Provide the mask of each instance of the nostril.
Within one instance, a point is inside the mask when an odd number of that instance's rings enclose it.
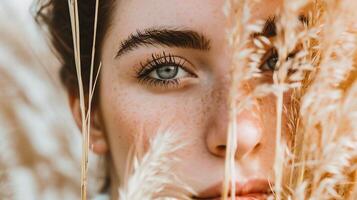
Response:
[[[226,149],[226,145],[219,145],[215,148],[220,152],[224,152]]]
[[[255,151],[255,152],[259,150],[261,147],[261,143],[260,142],[258,143],[254,146],[253,151]]]

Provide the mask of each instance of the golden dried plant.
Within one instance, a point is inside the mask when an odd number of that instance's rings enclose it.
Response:
[[[258,64],[254,63],[259,54],[259,49],[263,43],[274,46],[279,54],[278,69],[274,74],[274,83],[270,85],[262,85],[258,87],[236,107],[236,113],[255,98],[272,93],[277,97],[276,111],[277,115],[276,134],[276,156],[274,168],[275,176],[274,199],[356,199],[357,139],[357,131],[353,122],[357,121],[356,114],[356,89],[357,85],[356,74],[357,17],[354,11],[357,7],[357,3],[353,1],[321,0],[315,1],[303,0],[293,1],[282,1],[283,6],[276,14],[277,18],[276,22],[277,34],[276,38],[271,44],[267,38],[260,38],[253,41],[253,47],[247,48],[247,40],[245,36],[261,28],[258,22],[247,22],[250,15],[249,5],[252,1],[229,0],[225,9],[232,28],[228,35],[228,40],[235,51],[233,58],[233,71],[239,71],[244,74],[232,74],[239,80],[234,80],[231,88],[236,88],[239,82],[254,77]],[[289,124],[293,137],[292,141],[286,142],[282,141],[282,117],[288,109],[290,113]],[[283,93],[288,90],[293,90],[293,106],[289,108],[283,108]],[[299,20],[302,10],[309,8],[305,11],[306,23],[304,29],[299,28]],[[298,53],[292,58],[287,59],[289,55],[296,47],[300,47]],[[234,121],[229,122],[234,126]],[[225,173],[233,174],[233,171]],[[235,169],[231,167],[226,170]],[[295,72],[289,74],[291,70]],[[229,140],[229,144],[234,143]]]

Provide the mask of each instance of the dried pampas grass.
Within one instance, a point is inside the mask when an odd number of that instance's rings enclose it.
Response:
[[[182,142],[182,138],[177,134],[171,131],[167,131],[162,134],[158,134],[151,140],[149,149],[142,158],[140,154],[134,153],[135,156],[128,161],[132,163],[132,169],[128,169],[127,177],[122,188],[119,190],[120,200],[131,200],[170,199],[190,199],[188,195],[196,194],[193,190],[179,179],[173,170],[174,166],[181,160],[174,154],[178,152],[177,151],[182,149],[186,144]]]
[[[60,90],[55,78],[49,74],[56,71],[57,63],[32,19],[30,13],[20,13],[18,5],[10,1],[5,0],[0,2],[0,22],[1,26],[0,37],[0,138],[0,199],[55,199],[76,199],[79,188],[79,177],[75,173],[78,169],[78,158],[76,142],[76,130],[67,107],[64,91]],[[9,21],[9,16],[14,15],[19,12],[19,16]],[[54,66],[48,69],[47,66]]]
[[[260,85],[237,106],[238,111],[251,103],[252,99],[272,93],[277,97],[277,107],[276,156],[274,169],[275,173],[275,184],[274,189],[275,199],[356,199],[357,149],[356,111],[357,99],[356,92],[357,78],[356,73],[357,17],[355,11],[357,4],[354,0],[341,1],[327,0],[316,1],[300,0],[292,2],[286,0],[277,14],[276,26],[277,30],[277,37],[271,45],[276,47],[279,56],[278,69],[274,74],[274,83],[270,85]],[[244,36],[260,29],[259,22],[252,22],[248,24],[243,20],[250,17],[249,6],[241,7],[254,1],[227,1],[226,12],[232,26],[228,39],[235,50],[233,67],[246,75],[234,75],[238,80],[234,81],[232,88],[236,88],[239,82],[257,76],[257,60],[261,54],[259,49],[263,43],[270,44],[266,37],[255,39],[251,48],[247,48]],[[284,114],[289,113],[290,128],[293,136],[293,141],[283,141],[281,129],[282,125],[281,119]],[[294,106],[290,108],[283,108],[283,92],[294,90],[293,97]],[[306,7],[310,8],[305,13],[306,20],[304,29],[299,28],[301,12]],[[299,46],[299,51],[292,59],[287,56]],[[246,10],[238,12],[242,8]],[[294,73],[289,73],[292,69]]]
[[[303,134],[303,141],[305,141],[301,148],[301,152],[302,156],[296,164],[301,165],[295,170],[300,170],[301,177],[299,181],[294,185],[300,193],[298,199],[356,199],[355,193],[357,161],[357,129],[351,125],[357,120],[356,115],[356,93],[355,89],[357,82],[355,72],[357,64],[355,59],[357,54],[357,16],[354,9],[357,8],[357,1],[346,1],[321,1],[321,14],[320,19],[316,23],[322,26],[321,31],[317,40],[317,51],[319,55],[318,62],[315,63],[316,69],[308,88],[301,101],[301,130],[296,134]]]

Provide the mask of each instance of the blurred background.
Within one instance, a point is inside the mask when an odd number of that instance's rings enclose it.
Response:
[[[33,0],[0,0],[0,7],[0,145],[0,199],[25,199],[29,200],[34,199],[80,199],[80,173],[81,135],[73,120],[68,107],[66,94],[58,80],[58,69],[59,65],[48,44],[45,32],[38,27],[33,18],[36,9]],[[92,197],[100,186],[100,179],[103,171],[95,155],[90,155],[89,193]]]

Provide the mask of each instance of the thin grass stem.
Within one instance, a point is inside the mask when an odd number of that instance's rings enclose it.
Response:
[[[276,177],[274,188],[275,194],[275,198],[279,200],[281,199],[282,181],[283,155],[282,145],[281,136],[282,124],[283,104],[283,90],[281,87],[277,95],[277,101],[276,110],[277,114],[276,129],[276,144],[275,161],[274,165],[275,179]]]
[[[99,1],[96,1],[96,6],[94,24],[94,31],[90,72],[88,103],[88,110],[86,110],[84,90],[83,79],[82,80],[80,41],[80,29],[78,9],[78,0],[68,0],[69,11],[71,23],[73,43],[75,62],[76,71],[78,83],[79,94],[80,108],[82,123],[82,130],[81,128],[82,136],[82,148],[81,171],[81,200],[87,200],[87,183],[88,165],[89,141],[90,121],[91,105],[95,86],[93,84],[93,75],[95,52],[96,37],[97,25],[98,9]],[[101,68],[99,66],[97,73],[95,83],[96,84],[99,73]]]

